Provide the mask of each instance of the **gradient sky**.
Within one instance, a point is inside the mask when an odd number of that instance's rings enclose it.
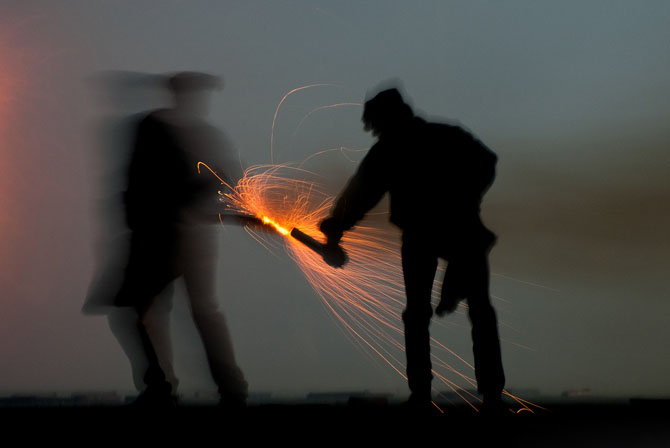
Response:
[[[269,163],[270,133],[275,107],[287,91],[311,83],[334,84],[295,93],[284,105],[276,123],[275,154],[279,161],[293,161],[330,147],[367,148],[373,140],[360,128],[360,108],[353,106],[316,112],[295,131],[302,117],[315,107],[342,102],[362,102],[368,89],[389,78],[401,79],[417,110],[425,115],[459,120],[500,155],[498,180],[484,201],[484,218],[500,239],[492,254],[493,292],[500,319],[509,388],[536,388],[548,394],[585,387],[604,395],[670,396],[670,288],[667,284],[670,217],[670,131],[667,124],[670,116],[670,4],[666,1],[417,1],[230,1],[126,0],[0,1],[0,373],[0,393],[132,389],[128,364],[102,317],[85,317],[80,312],[97,260],[94,245],[100,217],[96,212],[103,174],[99,126],[111,106],[91,79],[108,69],[156,73],[188,69],[222,74],[227,85],[215,97],[210,121],[225,130],[245,164]],[[314,390],[380,390],[405,393],[405,382],[350,343],[289,259],[273,256],[238,229],[228,229],[222,238],[221,299],[229,320],[240,362],[255,392],[302,393]],[[183,390],[214,389],[180,292],[174,315],[175,353]],[[471,359],[469,325],[464,315],[454,315],[444,329],[434,328],[441,341]],[[356,165],[343,163],[335,167],[321,166],[331,177],[335,195]]]

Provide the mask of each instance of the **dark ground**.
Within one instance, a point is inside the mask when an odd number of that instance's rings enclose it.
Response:
[[[593,403],[562,405],[546,405],[547,411],[508,413],[498,416],[485,416],[466,406],[444,406],[445,414],[417,415],[395,404],[365,403],[334,405],[277,404],[267,405],[251,405],[242,411],[228,412],[213,406],[183,405],[171,410],[137,409],[125,406],[17,407],[0,407],[0,429],[6,440],[11,434],[36,442],[92,443],[141,440],[173,442],[186,439],[196,444],[211,443],[232,445],[289,442],[293,445],[334,444],[357,445],[363,444],[410,441],[413,447],[423,443],[436,442],[447,445],[467,443],[469,447],[495,443],[502,446],[575,447],[670,447],[670,400],[635,400],[625,403]]]

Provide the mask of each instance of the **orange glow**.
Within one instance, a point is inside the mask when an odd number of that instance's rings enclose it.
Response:
[[[290,234],[290,231],[280,225],[275,221],[266,216],[262,216],[262,221],[266,224],[272,225],[280,234],[285,235],[285,236]]]
[[[278,104],[273,117],[271,132],[270,143],[270,158],[272,163],[274,163],[274,132],[276,123],[280,108],[285,100],[291,95],[299,91],[315,87],[332,86],[331,84],[320,83],[322,84],[315,84],[302,86],[291,90],[284,95]]]

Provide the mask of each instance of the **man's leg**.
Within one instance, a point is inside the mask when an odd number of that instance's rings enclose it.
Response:
[[[402,253],[402,264],[407,300],[407,306],[402,315],[405,329],[405,337],[408,383],[411,393],[410,401],[431,402],[432,366],[430,356],[430,343],[429,326],[432,315],[431,297],[433,284],[438,262],[436,256],[428,251],[424,241],[418,236],[404,234],[403,238]]]
[[[476,256],[468,257],[469,279],[470,290],[468,297],[469,316],[472,326],[473,351],[475,364],[475,372],[479,393],[483,395],[485,404],[496,405],[500,400],[505,381],[498,330],[496,313],[490,301],[489,290],[489,273],[488,258],[486,252]]]

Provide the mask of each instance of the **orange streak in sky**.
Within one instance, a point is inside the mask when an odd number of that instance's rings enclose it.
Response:
[[[296,92],[307,89],[315,87],[329,86],[333,84],[319,83],[321,84],[315,84],[302,86],[297,88],[293,89],[285,94],[279,102],[274,114],[272,122],[270,144],[270,158],[272,163],[274,163],[274,134],[276,122],[278,116],[279,110],[286,99],[291,95]]]

